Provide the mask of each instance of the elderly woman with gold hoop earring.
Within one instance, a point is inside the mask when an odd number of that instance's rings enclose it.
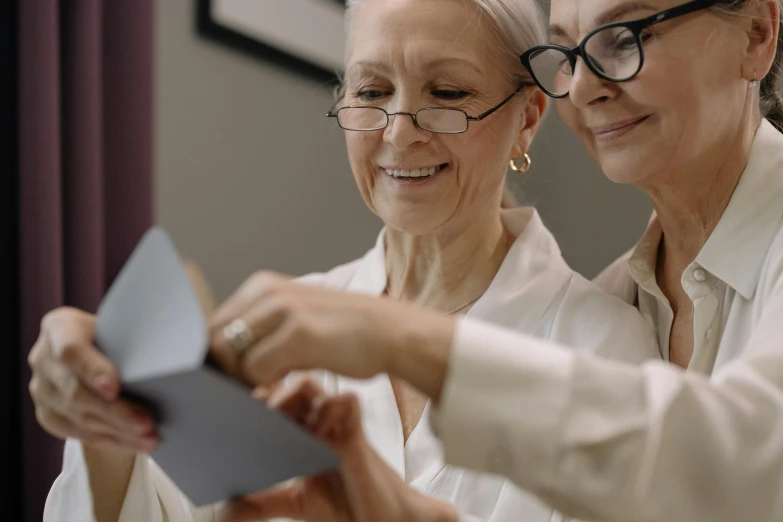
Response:
[[[298,282],[412,303],[449,314],[463,314],[594,353],[597,347],[617,346],[623,350],[603,349],[596,353],[634,363],[659,355],[656,340],[637,310],[602,292],[566,266],[556,242],[533,208],[503,208],[506,171],[528,172],[532,164],[527,153],[545,112],[546,100],[518,61],[518,52],[544,39],[543,22],[532,0],[406,0],[393,2],[365,0],[349,2],[347,61],[343,95],[329,115],[344,130],[351,167],[362,199],[386,224],[376,243],[363,257],[322,274],[311,274]],[[116,371],[92,346],[92,316],[65,308],[49,314],[31,358],[33,394],[42,426],[54,435],[67,439],[64,469],[51,491],[44,521],[170,520],[174,522],[215,519],[211,511],[194,509],[149,457],[156,443],[153,422],[117,399]],[[355,392],[364,420],[364,434],[375,456],[368,459],[394,479],[380,489],[398,492],[392,505],[431,502],[479,520],[549,522],[552,509],[502,479],[446,466],[425,412],[431,407],[425,396],[400,380],[384,375],[364,382],[321,373],[316,380],[329,393]],[[266,309],[270,277],[261,272],[249,278],[212,318],[215,356],[229,372],[236,370],[237,352],[251,356]],[[61,379],[68,378],[84,391],[68,396],[59,393]],[[79,414],[86,406],[104,405],[101,416],[88,422]],[[63,338],[69,341],[68,359],[61,358]],[[329,300],[310,305],[329,307]]]

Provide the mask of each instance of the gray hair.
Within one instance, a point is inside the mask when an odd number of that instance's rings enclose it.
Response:
[[[546,26],[543,12],[536,0],[462,0],[465,4],[476,9],[476,13],[480,22],[488,22],[489,35],[499,63],[507,67],[510,82],[514,84],[529,79],[529,75],[519,60],[519,56],[529,48],[546,42]],[[346,23],[346,61],[350,52],[353,28],[352,23],[353,16],[358,5],[369,0],[347,0]]]

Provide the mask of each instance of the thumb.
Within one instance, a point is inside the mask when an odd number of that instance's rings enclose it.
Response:
[[[43,329],[48,339],[52,355],[67,367],[70,372],[87,387],[100,396],[107,400],[113,400],[119,392],[119,379],[114,365],[92,344],[95,331],[95,319],[91,315],[75,309],[61,309],[51,314],[44,320],[45,324]]]
[[[78,344],[67,344],[60,351],[59,359],[74,375],[81,382],[88,388],[104,399],[109,401],[114,400],[119,392],[119,380],[116,370],[110,361],[98,351],[88,345]]]
[[[217,522],[254,522],[271,518],[278,518],[301,519],[302,511],[300,499],[301,485],[299,480],[231,501],[220,511],[217,518]]]

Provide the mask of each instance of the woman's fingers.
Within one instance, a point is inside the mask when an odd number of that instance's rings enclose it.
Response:
[[[112,428],[103,421],[87,413],[83,418],[80,425],[89,431],[93,437],[89,444],[93,447],[99,447],[104,446],[135,453],[151,453],[156,449],[158,442],[157,436],[154,432],[146,434],[136,434],[123,432]]]
[[[60,438],[76,438],[94,445],[111,446],[133,451],[152,451],[157,443],[153,419],[143,411],[118,397],[120,387],[118,375],[113,365],[93,344],[95,329],[95,317],[85,312],[70,308],[60,308],[51,312],[43,319],[39,337],[27,358],[33,374],[28,388],[34,401],[38,420],[47,431]]]
[[[279,281],[284,280],[283,277],[271,272],[261,271],[252,275],[242,283],[242,285],[223,303],[218,308],[210,319],[210,330],[219,330],[225,327],[234,319],[243,315],[254,304],[264,297],[270,288]]]
[[[38,376],[34,376],[30,385],[30,392],[36,402],[36,410],[43,427],[55,436],[77,438],[92,443],[101,440],[118,445],[127,450],[140,451],[152,451],[157,443],[157,439],[152,422],[144,417],[143,424],[121,420],[126,411],[133,412],[133,407],[127,403],[106,405],[89,390],[80,386],[75,394],[76,400],[66,405],[54,386]],[[112,412],[112,408],[116,408],[124,413]]]
[[[55,436],[62,439],[69,438],[75,438],[89,442],[93,441],[95,437],[90,431],[85,428],[76,425],[66,418],[55,411],[44,406],[36,406],[36,417],[38,422],[46,431]]]
[[[320,403],[319,398],[324,396],[323,390],[311,379],[305,378],[296,384],[291,386],[284,386],[279,388],[276,392],[272,394],[268,400],[268,405],[273,408],[280,410],[300,425],[306,425],[308,420],[311,416],[313,411],[317,409]]]
[[[297,330],[296,320],[272,329],[270,333],[251,346],[239,361],[241,374],[248,382],[261,385],[280,380],[291,372],[299,370],[308,370],[322,367],[309,360],[308,350],[313,338]]]
[[[53,410],[39,406],[36,410],[36,417],[40,425],[50,433],[62,439],[69,438],[78,439],[94,447],[102,447],[118,449],[134,452],[152,452],[155,447],[155,441],[144,440],[138,441],[123,435],[104,431],[100,427],[91,429],[89,420],[82,425],[77,425]]]
[[[125,400],[120,399],[111,403],[104,402],[90,390],[81,386],[77,389],[73,402],[73,407],[76,411],[80,411],[90,415],[121,433],[125,433],[139,436],[154,434],[155,425],[150,415]]]
[[[276,393],[284,386],[283,381],[277,381],[277,382],[264,386],[265,385],[258,386],[254,388],[252,394],[254,398],[263,402],[267,403],[270,398]]]
[[[345,445],[351,443],[356,435],[361,434],[360,409],[358,398],[353,394],[343,394],[337,396],[325,398],[318,412],[318,417],[313,421],[314,433],[319,439],[323,440],[333,447],[340,449]]]
[[[152,418],[140,409],[121,399],[107,401],[85,386],[71,374],[69,370],[62,363],[51,358],[44,358],[38,366],[38,371],[34,374],[30,384],[30,390],[34,397],[40,396],[41,400],[46,400],[47,405],[67,416],[87,412],[104,419],[111,425],[120,430],[143,433],[151,430],[155,427]],[[36,389],[39,394],[33,394]]]
[[[281,411],[299,424],[306,427],[318,438],[328,444],[337,451],[342,451],[346,446],[356,441],[356,437],[361,435],[361,414],[358,399],[354,394],[344,394],[336,396],[327,396],[317,384],[310,379],[304,379],[294,385],[280,388],[269,397],[268,405]]]
[[[112,363],[96,349],[93,343],[95,324],[94,317],[82,311],[70,308],[62,308],[49,313],[42,322],[41,335],[30,356],[30,364],[35,371],[37,363],[46,362],[53,358],[64,366],[70,375],[107,400],[113,400],[119,392],[119,379]],[[63,375],[49,377],[49,380],[56,385],[62,385],[65,391],[73,385],[70,379]]]
[[[243,377],[242,373],[245,368],[243,355],[255,352],[262,345],[267,342],[269,336],[279,335],[279,330],[286,317],[286,307],[280,304],[280,299],[266,291],[259,289],[251,298],[243,297],[241,301],[234,303],[229,300],[213,319],[210,324],[211,353],[226,372],[237,377]],[[241,342],[246,344],[242,352],[238,351],[234,337],[239,334],[234,330],[234,324],[247,329],[241,333],[248,338]],[[260,381],[256,380],[255,383],[260,384],[271,382],[270,380]]]

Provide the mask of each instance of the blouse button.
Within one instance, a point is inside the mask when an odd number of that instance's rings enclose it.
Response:
[[[707,276],[704,270],[700,269],[696,269],[693,273],[693,278],[698,282],[702,282],[706,281],[707,277]]]

